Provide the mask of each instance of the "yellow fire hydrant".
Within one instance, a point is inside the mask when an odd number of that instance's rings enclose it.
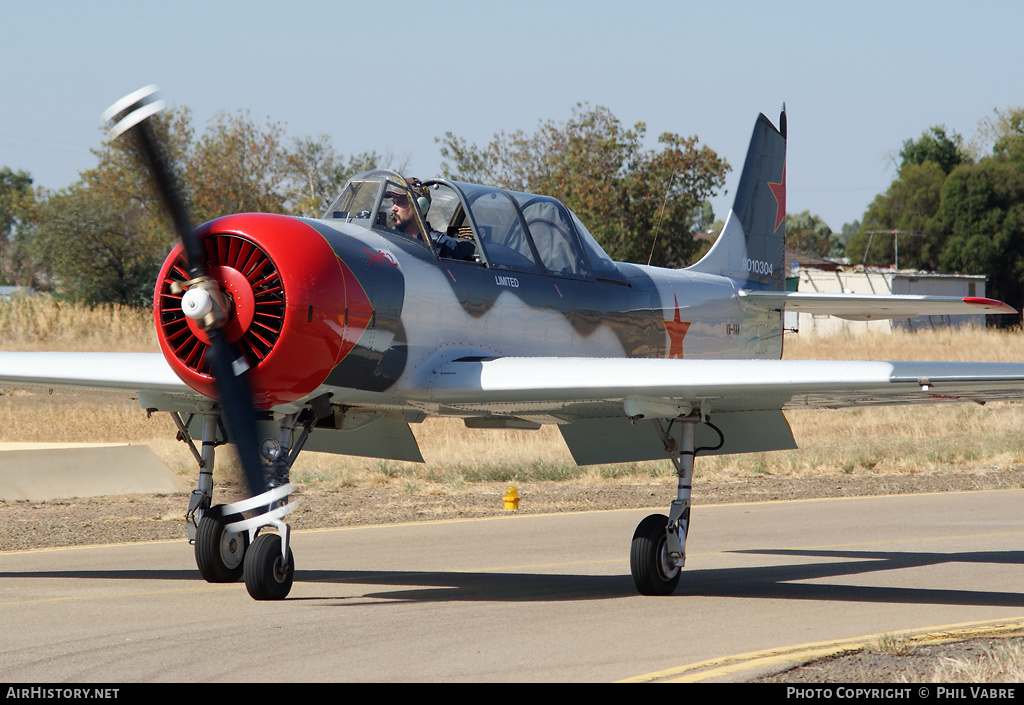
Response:
[[[520,499],[517,488],[514,486],[509,486],[506,490],[504,497],[504,506],[505,510],[517,510],[519,505]]]

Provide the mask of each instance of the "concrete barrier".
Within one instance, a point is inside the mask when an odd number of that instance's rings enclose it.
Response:
[[[180,493],[186,491],[181,482],[149,447],[144,445],[63,444],[7,444],[0,445],[0,500],[9,501],[28,500],[32,501],[110,495]]]

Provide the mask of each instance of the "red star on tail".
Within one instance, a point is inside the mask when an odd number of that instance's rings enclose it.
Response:
[[[774,196],[777,202],[777,210],[774,230],[777,230],[785,218],[786,212],[786,167],[784,163],[781,182],[778,183],[768,182],[768,185]]]

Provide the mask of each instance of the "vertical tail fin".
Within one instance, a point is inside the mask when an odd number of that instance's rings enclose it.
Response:
[[[707,255],[688,270],[726,276],[739,281],[744,289],[782,291],[785,287],[784,256],[785,246],[786,136],[787,126],[784,105],[778,129],[762,114],[757,118],[733,206],[727,217],[721,234]]]

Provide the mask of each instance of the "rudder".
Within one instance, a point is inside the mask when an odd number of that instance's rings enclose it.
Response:
[[[744,289],[781,291],[785,289],[784,255],[785,251],[786,177],[786,114],[783,106],[778,130],[763,114],[759,115],[754,128],[733,206],[727,217],[721,234],[707,255],[688,270],[731,277],[740,282]]]

